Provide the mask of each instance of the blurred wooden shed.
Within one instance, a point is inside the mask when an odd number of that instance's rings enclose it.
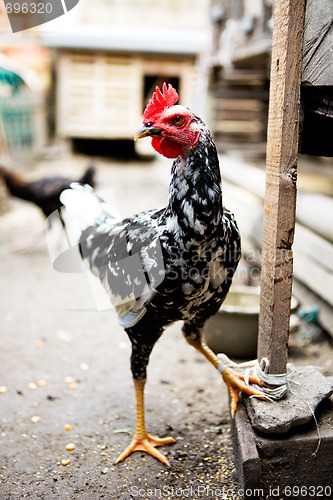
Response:
[[[194,54],[184,58],[178,59],[169,54],[164,59],[159,55],[144,57],[140,54],[120,54],[101,46],[98,50],[92,48],[59,47],[56,65],[57,82],[56,101],[56,114],[57,132],[61,137],[72,138],[133,139],[133,134],[141,120],[143,109],[147,100],[151,95],[156,86],[165,80],[174,83],[182,97],[182,101],[190,102],[192,85],[194,78]]]
[[[143,109],[156,85],[169,80],[179,91],[183,103],[192,104],[195,88],[195,66],[198,55],[207,44],[207,32],[203,28],[208,22],[208,1],[201,2],[185,0],[177,6],[170,0],[161,4],[147,0],[143,2],[132,1],[130,7],[126,2],[114,1],[108,4],[100,1],[94,2],[94,10],[89,2],[82,2],[81,10],[77,10],[77,21],[73,20],[69,31],[65,26],[58,32],[40,31],[42,43],[53,50],[54,54],[56,83],[56,124],[57,134],[63,138],[131,139],[141,120]],[[182,19],[187,20],[182,28]],[[192,23],[188,22],[191,17]]]

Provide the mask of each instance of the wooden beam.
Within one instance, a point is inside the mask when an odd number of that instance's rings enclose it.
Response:
[[[293,266],[292,244],[294,239],[299,119],[299,100],[305,0],[275,0],[271,70],[268,125],[266,181],[266,189],[264,211],[264,226],[262,256],[261,293],[258,346],[258,360],[268,358],[269,363],[268,373],[285,373],[288,353],[289,324]]]

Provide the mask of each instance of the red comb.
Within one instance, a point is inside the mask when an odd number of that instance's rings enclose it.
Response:
[[[165,108],[168,108],[176,104],[179,99],[179,96],[177,92],[172,86],[171,84],[167,85],[164,81],[162,88],[163,94],[160,90],[158,86],[156,86],[156,90],[153,95],[145,109],[143,116],[144,121],[148,120],[150,121],[156,114],[160,114]]]

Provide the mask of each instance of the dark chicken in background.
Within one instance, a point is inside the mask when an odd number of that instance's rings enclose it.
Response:
[[[95,167],[91,164],[80,178],[76,180],[61,176],[51,176],[45,177],[32,181],[28,181],[20,174],[7,168],[0,166],[0,178],[2,178],[10,195],[32,203],[40,208],[47,219],[54,211],[58,211],[63,206],[60,200],[60,194],[74,182],[82,184],[88,184],[93,187],[95,186]],[[35,235],[30,235],[29,238],[13,244],[13,249],[26,251],[33,247],[44,233],[44,228]],[[59,211],[59,219],[64,227],[64,222]],[[48,225],[51,225],[51,219],[48,219]]]
[[[60,176],[51,176],[28,182],[23,176],[7,168],[0,166],[0,176],[5,182],[8,192],[13,196],[30,202],[38,206],[42,211],[47,219],[53,212],[60,209],[62,205],[60,198],[60,194],[66,189],[70,187],[71,183],[76,182],[83,184],[88,184],[94,187],[95,167],[90,165],[80,179],[72,179]]]
[[[118,458],[117,462],[121,461],[134,451],[144,450],[168,465],[168,459],[154,447],[175,442],[172,437],[160,438],[152,436],[146,432],[144,414],[144,388],[146,380],[146,369],[151,351],[167,325],[180,319],[184,322],[183,333],[188,343],[204,355],[221,373],[230,390],[232,415],[235,411],[240,391],[264,397],[262,393],[246,384],[244,378],[229,367],[221,366],[219,358],[205,345],[202,338],[203,328],[207,319],[218,311],[229,290],[240,256],[240,237],[234,216],[222,204],[221,180],[217,151],[211,135],[204,122],[187,108],[176,104],[178,100],[178,94],[172,86],[163,84],[163,94],[158,87],[146,108],[143,117],[143,125],[136,138],[151,136],[153,149],[168,158],[176,158],[172,166],[168,205],[162,209],[148,211],[124,220],[115,219],[112,212],[100,198],[90,189],[78,185],[64,192],[61,198],[68,212],[80,219],[81,229],[80,250],[83,259],[87,260],[93,273],[99,277],[115,306],[119,321],[127,333],[132,344],[131,367],[136,395],[137,413],[137,427],[131,443]],[[257,379],[250,377],[250,382],[261,383]]]

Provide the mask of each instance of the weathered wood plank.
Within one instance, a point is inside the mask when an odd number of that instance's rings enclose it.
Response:
[[[231,99],[233,98],[227,99],[220,98],[216,100],[216,109],[231,110],[235,109],[239,109],[253,111],[261,111],[264,109],[264,105],[261,100],[249,99]]]
[[[324,301],[322,300],[316,295],[307,287],[305,286],[296,279],[294,279],[293,284],[293,293],[302,305],[311,306],[315,304],[318,306],[318,322],[331,336],[333,339],[333,308]]]
[[[309,259],[316,263],[327,271],[333,274],[333,246],[330,242],[314,233],[309,229],[298,223],[296,226],[294,250],[307,255]],[[332,292],[331,300],[333,301],[333,294]],[[318,282],[320,287],[320,281],[317,277]]]
[[[328,269],[321,266],[309,256],[299,251],[295,247],[294,251],[295,259],[294,268],[295,276],[305,285],[330,305],[333,306],[333,273]]]
[[[267,101],[267,91],[263,90],[251,89],[237,89],[229,88],[231,89],[224,88],[226,89],[221,89],[217,91],[216,96],[219,99],[242,99],[246,100],[251,99],[258,100]]]
[[[258,359],[269,358],[269,373],[285,373],[288,353],[289,322],[293,267],[292,245],[294,236],[295,218],[299,113],[299,100],[305,0],[280,0],[275,3],[271,71],[268,125],[266,182],[263,245],[262,256],[263,264],[261,278],[261,299],[259,320]]]
[[[216,121],[223,120],[237,120],[246,121],[257,120],[261,120],[262,127],[264,127],[264,124],[261,118],[261,110],[257,111],[258,110],[245,110],[240,108],[236,109],[216,109],[216,113],[215,118]]]
[[[297,219],[304,225],[308,227],[326,239],[333,242],[333,199],[330,197],[315,193],[299,193],[297,204]]]
[[[260,134],[263,131],[264,125],[261,120],[247,120],[249,121],[241,120],[219,120],[215,127],[215,132],[238,133],[247,133],[251,134],[256,133]]]
[[[253,491],[260,486],[260,459],[256,445],[254,432],[251,426],[245,409],[242,403],[240,401],[233,423],[233,434],[235,457],[240,477],[240,482],[244,491]],[[245,497],[250,499],[250,494]]]

